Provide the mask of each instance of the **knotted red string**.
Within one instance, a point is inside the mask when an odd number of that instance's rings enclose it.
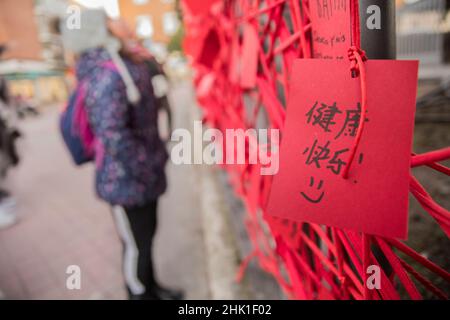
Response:
[[[367,59],[365,52],[355,46],[351,46],[348,51],[348,57],[350,61],[350,66],[353,78],[354,77],[360,76],[361,92],[361,111],[360,116],[359,123],[355,139],[352,147],[350,153],[347,163],[344,168],[343,173],[343,178],[347,179],[350,168],[355,156],[358,146],[360,142],[365,123],[367,103],[366,80],[366,73],[364,63]]]

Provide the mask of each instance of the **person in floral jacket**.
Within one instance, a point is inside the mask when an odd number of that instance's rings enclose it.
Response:
[[[166,189],[165,165],[168,158],[164,143],[160,138],[157,125],[157,113],[150,76],[147,66],[115,51],[101,38],[101,34],[107,34],[104,29],[99,30],[96,35],[92,34],[96,28],[106,28],[106,20],[102,13],[94,12],[82,13],[86,20],[82,22],[83,29],[65,29],[62,36],[67,38],[65,44],[78,50],[76,73],[77,81],[84,84],[84,105],[90,128],[95,137],[97,146],[95,154],[96,167],[95,178],[96,191],[99,197],[111,205],[117,229],[123,244],[123,269],[126,286],[130,299],[181,299],[181,293],[161,287],[156,280],[152,256],[152,245],[157,226],[157,201]],[[93,40],[96,36],[99,40],[97,46]],[[134,90],[134,95],[130,95],[130,89]],[[131,102],[130,96],[134,96],[135,100]]]
[[[107,51],[101,48],[90,50],[82,54],[78,63],[76,71],[78,81],[88,81],[85,104],[91,127],[96,138],[101,144],[103,150],[101,160],[97,159],[96,182],[96,189],[99,196],[110,204],[129,207],[142,206],[156,200],[166,190],[166,180],[164,169],[168,156],[164,144],[158,135],[157,118],[157,110],[155,106],[151,81],[148,70],[144,64],[136,64],[124,59],[126,65],[140,93],[140,102],[136,105],[132,105],[127,101],[126,88],[123,80],[116,70],[103,66],[112,60]]]

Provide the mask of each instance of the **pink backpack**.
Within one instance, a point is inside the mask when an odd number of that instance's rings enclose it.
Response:
[[[95,136],[90,126],[85,104],[88,82],[81,80],[77,85],[76,89],[71,96],[67,105],[60,118],[60,128],[62,136],[76,165],[81,165],[93,161],[95,157],[97,168],[103,163],[104,153],[104,149],[102,144]],[[102,64],[102,66],[108,69],[116,71],[117,69],[115,65],[112,61],[108,61]]]

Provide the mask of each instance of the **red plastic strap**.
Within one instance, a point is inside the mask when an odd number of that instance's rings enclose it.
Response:
[[[369,265],[370,265],[370,255],[371,251],[370,249],[370,245],[371,239],[370,241],[370,236],[364,233],[362,237],[363,241],[363,272],[364,278],[363,276],[364,286],[364,298],[365,300],[369,300],[371,296],[370,290],[369,289],[367,285],[368,275],[366,271],[367,270]]]
[[[448,272],[441,268],[437,265],[432,262],[416,252],[407,246],[403,243],[395,239],[388,239],[387,241],[393,246],[404,253],[412,258],[416,261],[420,263],[427,268],[444,279],[448,282],[450,282],[450,272]]]
[[[437,171],[450,176],[450,168],[435,162],[430,161],[426,161],[426,163],[422,164],[436,170]],[[418,162],[422,160],[415,160],[415,157],[418,156],[423,156],[426,154],[418,155],[412,152],[412,157],[411,166],[414,167],[417,165],[415,161],[416,161]],[[439,149],[441,150],[435,150],[437,151],[441,151],[446,149]]]
[[[411,167],[415,167],[423,165],[428,165],[434,163],[432,162],[437,162],[442,161],[448,159],[450,159],[450,147],[446,148],[426,153],[413,156],[411,162]]]
[[[422,296],[421,295],[414,284],[408,276],[401,264],[398,258],[394,253],[390,247],[382,239],[378,238],[376,240],[381,250],[388,260],[397,276],[398,276],[405,289],[413,300],[421,300]]]
[[[448,296],[441,290],[440,289],[433,285],[433,283],[424,277],[418,272],[415,270],[408,264],[403,260],[399,258],[399,262],[400,261],[403,268],[413,276],[421,283],[431,292],[441,299],[446,300],[448,299]]]
[[[236,275],[236,282],[241,282],[245,274],[245,270],[246,271],[249,264],[252,259],[257,256],[257,254],[256,250],[254,250],[243,260],[239,267],[238,271]]]

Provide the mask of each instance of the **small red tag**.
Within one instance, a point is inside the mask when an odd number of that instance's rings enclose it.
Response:
[[[349,62],[317,59],[300,59],[295,61],[293,66],[287,116],[280,149],[280,169],[274,180],[267,208],[267,214],[287,219],[321,224],[389,237],[406,239],[407,235],[408,195],[412,136],[413,131],[417,83],[418,61],[368,60],[365,64],[367,76],[367,112],[363,134],[347,179],[342,178],[342,174],[354,141],[359,122],[361,93],[360,79],[350,77]]]

